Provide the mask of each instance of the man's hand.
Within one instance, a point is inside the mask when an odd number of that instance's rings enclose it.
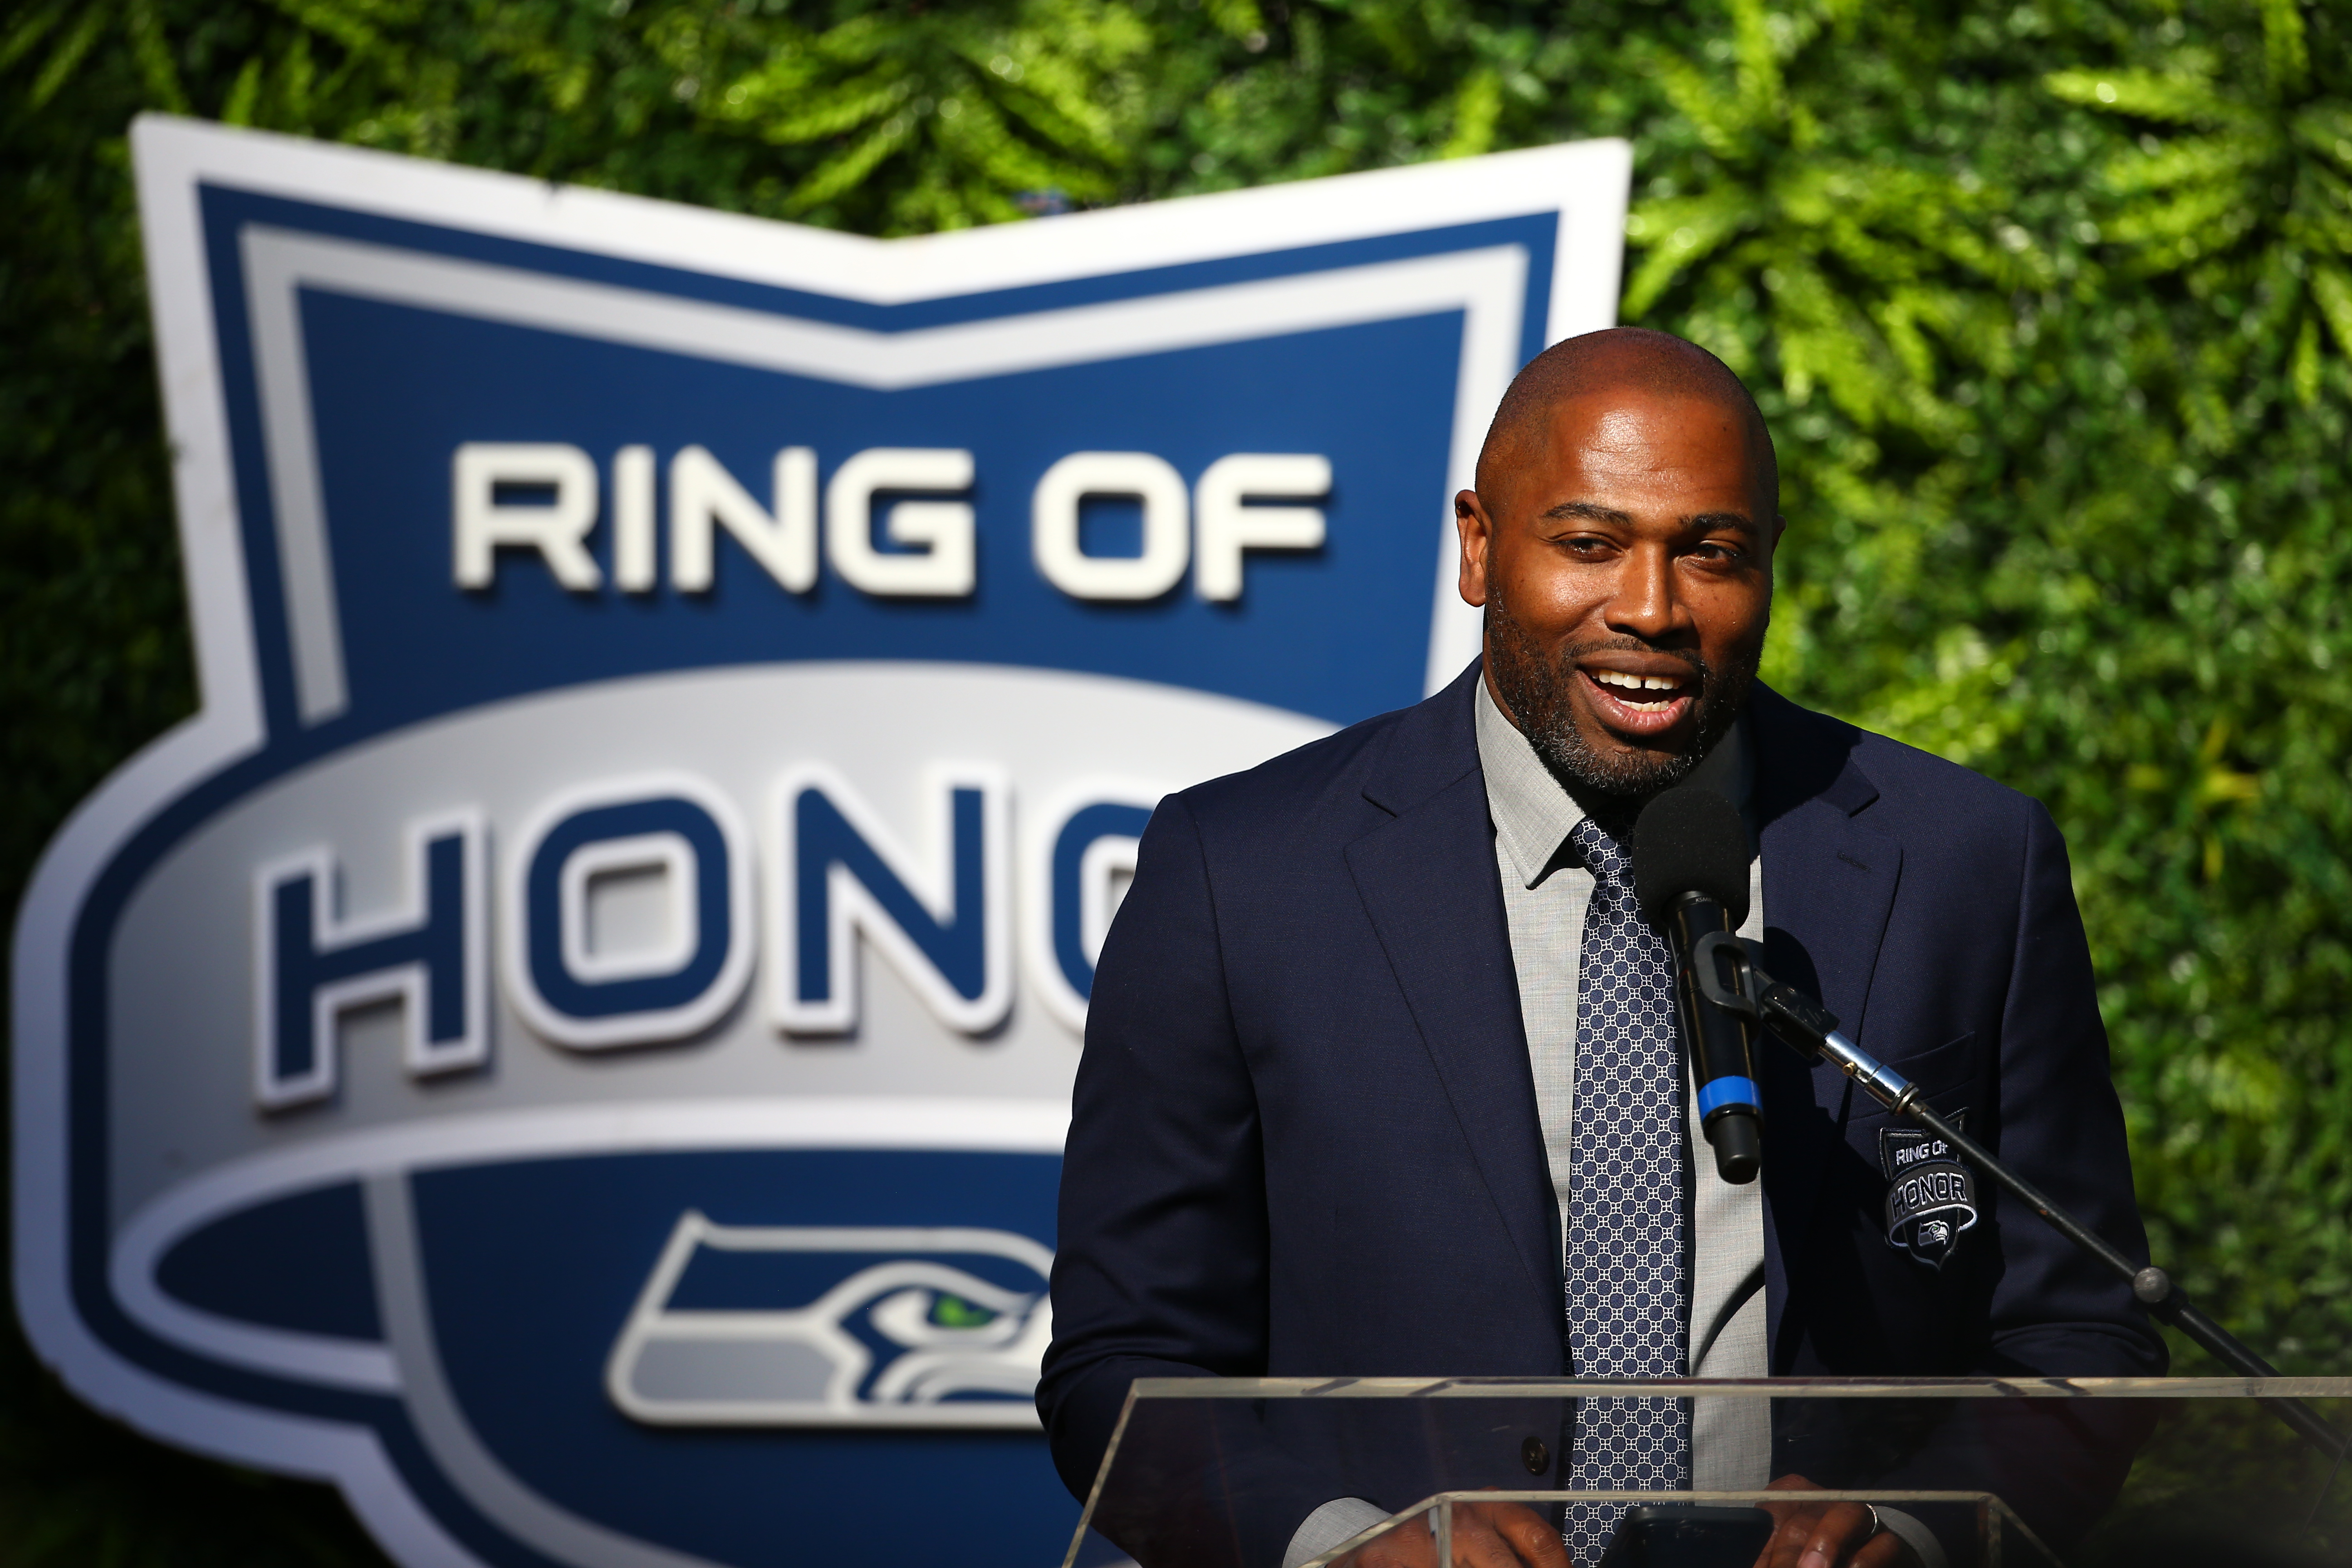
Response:
[[[1918,1558],[1900,1538],[1885,1531],[1872,1534],[1874,1517],[1871,1509],[1859,1502],[1789,1501],[1759,1503],[1776,1521],[1775,1531],[1754,1568],[1919,1568]],[[1769,1490],[1801,1493],[1824,1489],[1802,1476],[1789,1475],[1769,1482]]]
[[[1522,1504],[1499,1503],[1457,1503],[1454,1506],[1452,1568],[1571,1568],[1560,1533],[1544,1516]],[[1432,1515],[1405,1523],[1338,1561],[1332,1568],[1439,1568]]]

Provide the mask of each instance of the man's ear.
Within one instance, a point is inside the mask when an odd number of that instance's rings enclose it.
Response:
[[[1488,566],[1495,529],[1480,498],[1475,490],[1464,489],[1454,497],[1455,519],[1460,543],[1459,594],[1469,605],[1483,607],[1486,604]]]

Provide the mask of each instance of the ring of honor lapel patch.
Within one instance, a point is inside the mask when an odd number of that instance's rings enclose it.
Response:
[[[1887,1245],[1940,1271],[1951,1258],[1960,1236],[1977,1224],[1979,1213],[1972,1177],[1946,1138],[1917,1127],[1885,1127],[1879,1131],[1880,1157],[1888,1185],[1885,1205]],[[1965,1128],[1964,1110],[1950,1119],[1956,1127]]]

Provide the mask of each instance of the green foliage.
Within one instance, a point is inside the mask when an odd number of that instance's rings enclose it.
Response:
[[[0,500],[0,685],[7,703],[4,875],[12,898],[39,842],[106,768],[193,704],[121,135],[131,113],[152,107],[876,234],[1010,220],[1028,205],[1151,198],[1605,133],[1637,146],[1624,319],[1680,331],[1722,353],[1755,387],[1780,438],[1790,526],[1767,676],[1796,695],[1978,767],[2048,802],[2070,838],[2156,1248],[2212,1309],[2294,1371],[2352,1367],[2352,875],[2341,847],[2352,835],[2352,645],[2341,503],[2352,469],[2352,11],[2292,0],[36,0],[0,6],[1,453],[17,480]],[[0,1527],[23,1562],[163,1559],[195,1515],[129,1506],[133,1480],[77,1482],[125,1506],[41,1510],[25,1484],[0,1478]],[[0,1405],[0,1448],[92,1427],[26,1371]],[[202,1523],[249,1562],[328,1553],[269,1521],[309,1516],[273,1507]],[[152,1457],[192,1492],[203,1466]]]
[[[971,13],[861,14],[819,32],[776,40],[759,65],[722,89],[716,115],[721,121],[749,126],[779,146],[845,142],[783,199],[782,210],[793,216],[821,210],[860,190],[893,186],[881,232],[935,230],[1019,217],[1013,193],[1059,188],[1067,198],[1099,199],[1114,195],[1123,155],[1113,112],[1100,105],[1109,78],[1145,50],[1149,35],[1131,14],[1072,3],[1003,20]]]
[[[89,1413],[18,1353],[0,1370],[0,1559],[15,1568],[383,1568],[384,1561],[327,1489],[199,1461],[149,1442]]]
[[[2053,5],[1992,16],[1921,6],[1750,19],[1738,4],[1716,68],[1669,60],[1658,77],[1688,123],[1651,155],[1627,312],[1716,347],[1756,384],[1781,440],[1794,531],[1767,675],[1814,700],[1987,771],[2048,801],[2071,838],[2156,1247],[2197,1293],[2289,1366],[2340,1371],[2351,1349],[2352,1055],[2344,1032],[2347,695],[2340,584],[2347,372],[2330,302],[2345,298],[2346,164],[2332,135],[2349,84],[2337,19],[2276,4],[2153,10]]]

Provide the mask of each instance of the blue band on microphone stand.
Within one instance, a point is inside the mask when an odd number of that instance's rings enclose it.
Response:
[[[1754,1081],[1745,1077],[1725,1076],[1717,1078],[1700,1088],[1697,1096],[1697,1108],[1702,1120],[1726,1106],[1756,1108],[1759,1100],[1758,1088]]]

